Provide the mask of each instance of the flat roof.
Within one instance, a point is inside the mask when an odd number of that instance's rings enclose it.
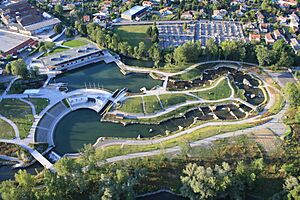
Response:
[[[68,49],[64,51],[49,55],[45,57],[38,59],[43,65],[47,67],[50,66],[54,66],[59,64],[73,59],[76,58],[100,51],[100,49],[95,45],[91,43],[88,44],[83,46],[82,46],[70,49]]]
[[[148,7],[141,6],[137,6],[139,5],[135,6],[128,10],[122,13],[123,14],[131,16],[147,8]]]
[[[24,27],[25,30],[30,31],[38,30],[38,29],[52,25],[55,25],[61,22],[58,18],[53,18],[43,21],[27,26]]]
[[[6,31],[0,30],[0,51],[5,52],[6,52],[21,44],[30,39],[30,37],[28,37],[15,33],[8,32]]]

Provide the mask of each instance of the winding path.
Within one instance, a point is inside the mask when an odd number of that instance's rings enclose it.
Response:
[[[16,124],[11,120],[7,118],[0,114],[0,119],[4,120],[6,122],[11,125],[14,131],[15,135],[16,138],[19,139],[20,139],[19,129],[18,128]]]

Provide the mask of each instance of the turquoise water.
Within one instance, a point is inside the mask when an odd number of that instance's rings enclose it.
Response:
[[[58,76],[52,80],[52,84],[54,82],[60,83],[58,82],[68,83],[69,90],[72,90],[85,88],[85,82],[89,87],[90,83],[93,88],[95,83],[96,87],[100,86],[106,89],[112,90],[119,89],[126,87],[128,88],[130,92],[139,92],[142,87],[147,87],[145,88],[150,89],[158,85],[162,85],[162,81],[153,79],[147,74],[138,74],[134,73],[126,75],[126,76],[121,73],[118,67],[115,63],[106,64],[103,62],[99,62],[101,63],[91,64],[86,67],[75,70],[70,71]]]

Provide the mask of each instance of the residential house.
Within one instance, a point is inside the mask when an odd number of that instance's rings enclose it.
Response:
[[[267,33],[266,35],[265,33],[265,41],[267,45],[272,44],[275,42],[275,41],[271,33]]]
[[[278,0],[278,2],[277,2],[280,7],[283,8],[288,8],[290,6],[297,6],[298,4],[297,0]]]
[[[90,16],[88,15],[84,15],[83,18],[83,22],[90,22]]]
[[[256,14],[257,18],[260,23],[264,23],[265,21],[265,17],[262,13],[258,11]]]
[[[265,23],[260,23],[259,25],[259,29],[261,33],[267,33],[269,29],[269,24]]]
[[[288,18],[283,16],[280,16],[275,19],[279,22],[280,25],[287,25],[287,22]]]
[[[298,53],[300,50],[300,46],[299,42],[296,38],[292,38],[290,41],[290,45],[291,45],[295,53]]]
[[[153,2],[149,1],[143,1],[142,4],[142,6],[147,7],[151,7],[155,4]]]
[[[273,33],[275,41],[276,40],[282,39],[283,37],[283,36],[278,28],[277,31],[276,29]]]
[[[259,34],[249,34],[249,41],[251,42],[255,41],[253,42],[260,42],[261,40],[261,35]]]
[[[191,20],[194,19],[195,11],[189,10],[191,11],[187,11],[181,14],[181,19]]]
[[[164,8],[159,10],[159,13],[164,16],[173,14],[172,9],[171,7],[166,7]]]
[[[224,9],[220,9],[222,10],[214,10],[213,13],[212,18],[216,20],[221,20],[227,15],[228,11]]]

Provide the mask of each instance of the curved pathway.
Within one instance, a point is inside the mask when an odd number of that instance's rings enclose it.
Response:
[[[4,120],[6,122],[12,126],[15,133],[15,137],[18,139],[20,139],[19,129],[18,128],[16,124],[11,120],[5,117],[0,114],[0,119]]]
[[[6,96],[12,85],[16,80],[20,79],[20,77],[15,77],[15,78],[11,80],[9,84],[3,93],[0,97],[0,102],[1,102],[3,97]]]
[[[37,116],[36,109],[33,103],[25,99],[21,98],[19,100],[27,104],[31,107],[32,113],[35,118],[36,114]]]
[[[198,63],[195,64],[181,71],[177,72],[165,72],[153,69],[142,68],[134,67],[126,65],[125,64],[120,61],[116,61],[119,62],[121,63],[118,64],[119,67],[128,71],[142,73],[154,73],[162,75],[167,77],[179,75],[183,74],[201,65],[209,64],[214,63],[228,63],[242,65],[240,64],[245,64],[255,66],[257,66],[257,64],[244,62],[235,61],[223,60],[217,60],[213,61],[209,61]],[[122,67],[119,66],[119,64],[122,63]]]

